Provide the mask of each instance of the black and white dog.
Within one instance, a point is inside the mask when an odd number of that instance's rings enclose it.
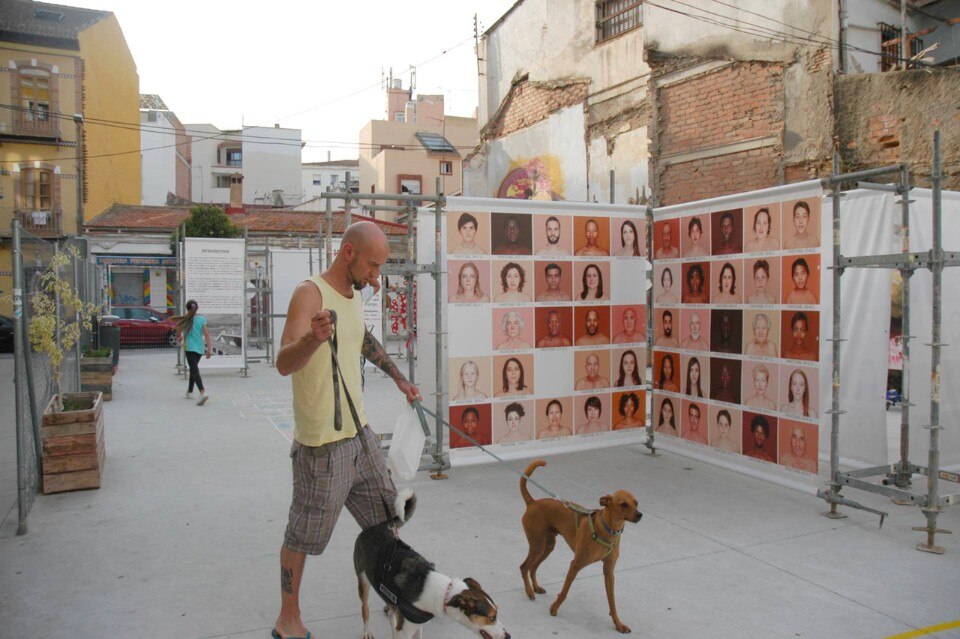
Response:
[[[403,490],[397,497],[396,510],[401,516],[362,531],[355,542],[354,559],[364,626],[363,639],[373,639],[369,624],[368,596],[371,588],[386,601],[394,639],[420,639],[423,625],[436,616],[445,615],[484,639],[510,639],[510,635],[497,618],[498,608],[476,581],[470,578],[462,579],[448,577],[435,570],[433,565],[399,539],[397,530],[411,517],[417,500],[411,490]]]

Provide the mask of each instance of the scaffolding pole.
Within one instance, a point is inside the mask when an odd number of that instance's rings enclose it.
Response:
[[[434,454],[435,470],[432,479],[443,479],[447,477],[444,473],[443,443],[444,439],[440,421],[446,413],[443,397],[443,364],[444,352],[442,346],[444,334],[442,324],[442,306],[441,302],[443,298],[441,264],[442,239],[441,226],[441,215],[445,200],[442,191],[441,179],[437,177],[435,191],[437,195],[434,205],[435,241],[435,256],[432,273],[435,285],[435,326],[436,334],[435,365],[436,401],[435,450]]]
[[[647,381],[647,370],[650,360],[649,355],[653,347],[653,319],[654,315],[653,274],[652,264],[653,250],[654,221],[653,208],[647,204],[645,214],[646,236],[646,261],[652,265],[648,275],[652,283],[646,290],[646,305],[648,310],[646,321],[647,347],[647,355],[644,359],[643,371],[644,387],[649,398],[651,408],[648,412],[646,429],[647,439],[644,443],[650,454],[654,456],[658,454],[655,447],[655,433],[653,419],[653,388],[652,379]],[[645,287],[648,282],[644,282]]]

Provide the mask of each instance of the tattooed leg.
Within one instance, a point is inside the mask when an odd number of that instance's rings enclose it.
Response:
[[[298,553],[291,551],[284,547],[281,551],[280,571],[281,599],[281,610],[275,625],[275,629],[281,637],[298,636],[305,636],[307,631],[302,621],[299,605],[299,591],[306,557],[305,553]]]

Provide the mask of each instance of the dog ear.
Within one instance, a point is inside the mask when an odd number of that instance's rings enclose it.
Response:
[[[600,498],[599,502],[602,507],[606,507],[611,501],[611,499],[610,495],[605,495]]]
[[[469,589],[479,594],[480,596],[491,604],[495,606],[495,604],[490,596],[487,594],[476,580],[468,577],[463,580],[467,585]]]

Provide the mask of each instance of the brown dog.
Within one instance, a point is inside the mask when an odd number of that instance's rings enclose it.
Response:
[[[555,548],[557,534],[561,535],[574,553],[561,591],[550,608],[550,614],[556,616],[560,606],[564,601],[577,574],[585,567],[598,561],[603,561],[603,573],[610,614],[617,630],[622,633],[631,633],[630,628],[621,622],[616,610],[614,587],[614,568],[619,555],[619,537],[626,521],[637,523],[643,515],[637,509],[638,501],[632,493],[621,489],[600,498],[601,509],[583,514],[577,512],[578,507],[550,498],[534,500],[527,489],[527,479],[537,467],[547,465],[545,460],[535,460],[529,465],[520,481],[520,492],[527,506],[521,521],[529,544],[528,555],[520,567],[526,593],[530,599],[535,599],[535,594],[547,592],[537,583],[536,570]]]

